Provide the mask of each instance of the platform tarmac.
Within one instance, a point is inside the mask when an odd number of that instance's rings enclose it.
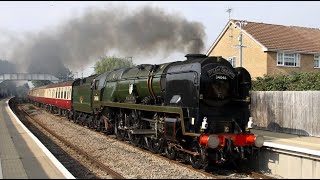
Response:
[[[0,102],[0,179],[76,179],[50,152],[20,121],[12,112],[7,103],[8,99],[2,99]]]
[[[276,148],[289,150],[299,152],[313,155],[318,156],[320,157],[320,137],[304,136],[296,135],[292,134],[280,133],[262,130],[254,129],[252,129],[251,132],[258,135],[262,135],[264,137],[265,141],[264,146],[270,147],[274,147]]]

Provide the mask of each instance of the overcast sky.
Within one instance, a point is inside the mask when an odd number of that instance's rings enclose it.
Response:
[[[202,23],[205,28],[206,37],[205,40],[205,50],[201,53],[205,53],[209,48],[223,29],[229,18],[229,14],[225,11],[229,8],[232,8],[231,19],[241,19],[256,22],[260,22],[283,25],[290,25],[307,27],[320,28],[320,2],[309,1],[279,1],[225,1],[175,1],[159,1],[145,1],[129,2],[123,1],[119,2],[105,1],[106,2],[98,1],[78,1],[63,2],[47,1],[42,2],[34,1],[9,2],[0,1],[0,28],[1,36],[8,34],[14,34],[18,35],[26,32],[35,33],[48,29],[53,29],[68,19],[79,16],[89,7],[102,7],[106,8],[117,5],[126,6],[128,11],[133,10],[139,6],[148,5],[160,8],[169,13],[176,13],[182,15],[189,21],[194,21]],[[90,64],[84,71],[84,76],[90,75],[93,69]],[[5,44],[0,44],[2,49],[8,49],[11,47]],[[182,59],[175,60],[183,60],[183,56],[174,56]]]

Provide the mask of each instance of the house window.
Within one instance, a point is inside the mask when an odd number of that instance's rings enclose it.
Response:
[[[277,55],[277,66],[295,67],[300,67],[300,54],[296,53],[290,53],[282,52],[278,52]]]
[[[314,68],[320,68],[320,55],[314,55]]]
[[[232,57],[228,57],[227,61],[234,67],[236,66],[236,57],[234,56]]]

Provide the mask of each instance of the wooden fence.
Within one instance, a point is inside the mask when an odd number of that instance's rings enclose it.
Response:
[[[320,91],[251,91],[251,116],[253,117],[253,121],[258,129],[266,129],[271,131],[302,135],[320,137]]]

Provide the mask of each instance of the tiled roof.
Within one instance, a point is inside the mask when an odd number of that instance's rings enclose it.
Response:
[[[320,29],[303,27],[278,25],[254,22],[247,21],[247,24],[242,28],[246,33],[250,35],[257,41],[266,48],[272,51],[277,50],[300,51],[310,53],[320,53]],[[234,24],[237,20],[231,20]]]

